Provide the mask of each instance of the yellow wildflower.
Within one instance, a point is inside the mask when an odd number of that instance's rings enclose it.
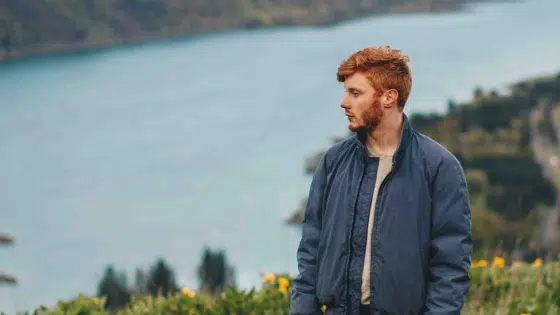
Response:
[[[321,308],[322,311],[325,312],[327,308],[326,309],[326,305],[323,305]]]
[[[278,280],[279,289],[282,293],[287,294],[290,284],[289,280],[283,277],[279,277]]]
[[[195,292],[192,291],[187,288],[182,288],[182,290],[181,290],[183,295],[187,296],[192,298],[193,297],[196,295]]]
[[[488,265],[488,261],[486,260],[480,260],[478,261],[473,264],[472,265],[473,268],[482,268],[487,266]]]
[[[290,283],[289,280],[283,277],[280,277],[278,280],[278,282],[280,286],[289,287]]]
[[[505,264],[505,259],[502,257],[496,256],[498,257],[494,257],[493,263],[493,267],[502,268],[504,268]]]
[[[532,267],[536,268],[541,266],[543,264],[543,260],[540,258],[538,258],[533,262]]]
[[[284,294],[287,294],[288,292],[288,287],[286,286],[280,285],[279,287],[279,291]]]
[[[264,276],[264,281],[267,283],[272,283],[276,280],[276,276],[272,274],[269,273]]]
[[[95,304],[99,304],[101,302],[99,298],[94,297],[94,298],[91,299],[92,303]]]

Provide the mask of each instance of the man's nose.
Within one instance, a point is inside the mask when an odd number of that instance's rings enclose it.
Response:
[[[347,109],[349,108],[349,104],[345,96],[341,101],[340,106],[342,108]]]

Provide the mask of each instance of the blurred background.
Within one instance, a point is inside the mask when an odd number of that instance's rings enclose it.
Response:
[[[259,285],[262,272],[295,274],[302,211],[316,161],[331,144],[349,135],[343,110],[338,106],[344,90],[335,77],[338,64],[355,50],[374,45],[390,45],[410,56],[414,86],[405,111],[415,127],[450,148],[462,161],[470,184],[476,258],[501,253],[510,261],[555,258],[560,238],[557,192],[560,187],[560,127],[560,0],[479,1],[466,0],[0,0],[0,292],[0,310],[10,314],[72,298],[81,292],[93,296],[107,291],[120,296],[155,290],[160,282],[213,292],[228,283],[244,289]]]

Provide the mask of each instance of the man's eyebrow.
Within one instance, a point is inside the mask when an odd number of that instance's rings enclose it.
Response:
[[[353,87],[351,87],[346,90],[349,92],[361,92],[361,90],[357,88]]]

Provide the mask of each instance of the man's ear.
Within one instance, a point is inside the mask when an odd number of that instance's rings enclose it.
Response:
[[[384,107],[388,108],[392,106],[396,106],[398,101],[398,91],[394,89],[389,89],[383,94],[382,99],[382,103]]]

